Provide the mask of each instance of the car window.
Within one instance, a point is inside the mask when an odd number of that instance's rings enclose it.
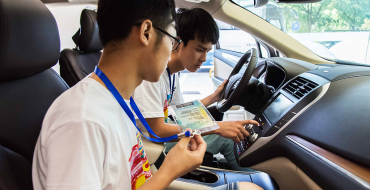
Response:
[[[370,9],[370,0],[322,0],[315,3],[289,4],[280,4],[275,1],[269,0],[266,5],[258,8],[254,8],[254,0],[229,0],[235,3],[267,21],[268,22],[291,36],[321,57],[345,63],[349,61],[360,63],[370,63],[370,19],[369,15]]]
[[[221,49],[223,49],[241,53],[245,53],[247,51],[252,48],[256,48],[257,47],[255,38],[251,35],[248,33],[228,24],[218,20],[216,20],[217,25],[218,24],[220,32],[219,44]]]

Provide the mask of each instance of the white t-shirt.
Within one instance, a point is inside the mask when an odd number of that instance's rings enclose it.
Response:
[[[168,116],[168,107],[169,103],[171,96],[171,92],[168,74],[167,70],[164,70],[158,82],[153,82],[143,81],[136,89],[133,96],[134,100],[142,114],[144,118],[157,118],[164,117],[166,123]],[[171,75],[171,85],[173,82],[173,76],[175,76],[175,83],[172,101],[169,104],[172,105],[180,104],[184,102],[181,92],[179,82],[179,77],[177,73]],[[138,127],[143,128],[141,122],[137,119],[137,123]]]
[[[33,179],[34,189],[41,190],[47,189],[52,190],[56,189],[61,190],[95,190],[136,189],[152,176],[147,157],[144,151],[140,135],[132,122],[111,93],[97,81],[87,77],[57,98],[47,112],[43,122],[42,129],[35,148],[33,163]],[[129,100],[125,101],[129,105]]]

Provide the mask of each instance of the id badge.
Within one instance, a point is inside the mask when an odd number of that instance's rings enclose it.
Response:
[[[179,128],[180,132],[182,132],[189,128],[193,130],[198,130],[202,133],[203,133],[218,129],[219,127],[212,116],[211,115],[205,107],[199,100],[194,100],[196,101],[193,101],[181,104],[168,106],[170,107],[169,108],[170,113],[174,119],[175,122]]]

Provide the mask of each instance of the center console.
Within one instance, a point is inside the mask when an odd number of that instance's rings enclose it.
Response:
[[[267,104],[263,107],[259,113],[257,113],[254,119],[259,122],[259,126],[250,124],[244,127],[250,133],[249,137],[238,143],[235,143],[234,148],[235,155],[238,161],[239,165],[244,166],[243,162],[247,162],[244,157],[261,146],[287,126],[306,109],[315,102],[320,95],[325,85],[330,84],[328,80],[316,75],[308,73],[304,73],[289,81],[276,92]],[[255,143],[259,141],[262,143]]]
[[[261,172],[239,172],[233,171],[214,168],[201,166],[201,167],[196,169],[177,179],[177,180],[182,181],[189,183],[199,184],[204,185],[211,187],[216,187],[230,183],[239,181],[240,182],[250,182],[255,184],[266,190],[278,190],[279,187],[275,180],[265,173]]]

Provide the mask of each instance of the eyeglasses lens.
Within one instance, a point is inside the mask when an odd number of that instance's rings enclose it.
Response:
[[[179,43],[176,41],[173,42],[172,51],[178,50],[177,49],[178,47],[180,43]]]

